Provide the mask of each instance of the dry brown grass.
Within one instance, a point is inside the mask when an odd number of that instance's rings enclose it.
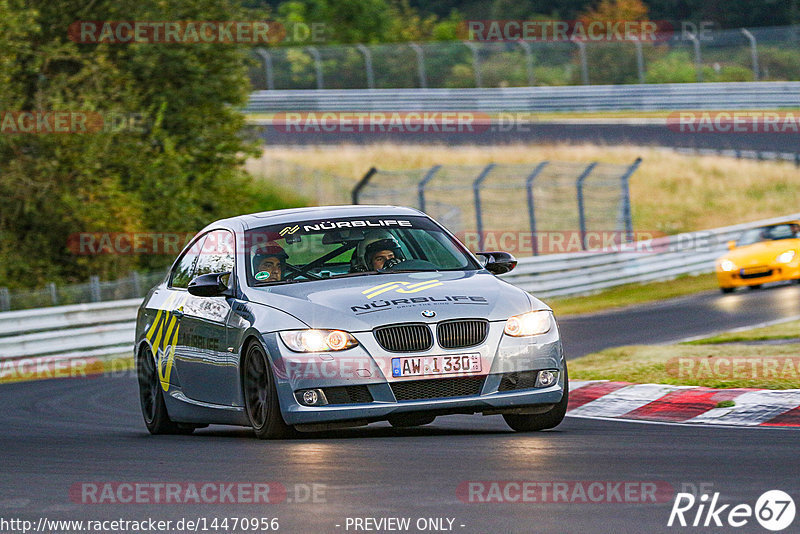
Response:
[[[386,170],[429,167],[435,164],[476,165],[490,163],[534,163],[544,160],[550,160],[628,164],[641,155],[644,161],[631,181],[634,228],[641,231],[657,231],[670,234],[685,231],[705,229],[800,212],[800,171],[790,163],[737,160],[729,157],[685,155],[662,149],[627,146],[614,147],[590,145],[527,145],[469,146],[375,144],[364,146],[354,145],[297,147],[267,147],[263,156],[269,160],[283,160],[327,171],[356,181],[373,165]]]

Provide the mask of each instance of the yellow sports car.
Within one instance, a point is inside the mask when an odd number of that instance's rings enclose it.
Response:
[[[716,260],[716,272],[720,288],[723,293],[730,293],[737,287],[747,286],[755,289],[766,283],[780,281],[791,281],[800,282],[800,221],[789,221],[787,222],[760,227],[745,231],[738,240],[728,242],[729,252]]]

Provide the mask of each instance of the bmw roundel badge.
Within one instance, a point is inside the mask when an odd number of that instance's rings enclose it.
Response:
[[[436,313],[434,311],[430,310],[425,310],[421,312],[421,314],[423,317],[430,318],[435,317]]]

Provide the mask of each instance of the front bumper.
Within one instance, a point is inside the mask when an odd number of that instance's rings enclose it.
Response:
[[[489,333],[484,343],[478,346],[455,350],[442,349],[436,344],[428,351],[402,354],[386,352],[378,344],[371,332],[353,333],[359,341],[359,346],[341,353],[321,354],[302,354],[291,352],[274,334],[265,337],[272,360],[283,418],[288,425],[309,425],[351,421],[367,422],[383,420],[395,415],[416,412],[426,412],[434,414],[461,413],[499,413],[539,406],[544,407],[558,403],[564,394],[564,372],[565,362],[558,330],[554,322],[548,334],[522,338],[513,338],[503,335],[504,322],[490,323]],[[391,359],[397,357],[466,354],[479,354],[482,364],[480,373],[394,378],[391,372]],[[335,402],[321,406],[306,406],[297,401],[296,392],[317,387],[321,390],[355,388],[360,394],[345,402]],[[559,370],[558,383],[547,387],[535,387],[530,379],[538,370]],[[458,381],[470,384],[466,390],[450,387]],[[423,393],[401,394],[399,390],[422,389]],[[517,385],[510,386],[509,377],[522,377]]]
[[[731,271],[723,271],[717,267],[716,272],[719,286],[725,288],[744,287],[769,283],[800,279],[800,265],[792,263],[790,264],[778,264],[747,268],[746,270],[741,268]]]

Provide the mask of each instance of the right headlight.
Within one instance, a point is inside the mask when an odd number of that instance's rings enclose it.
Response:
[[[504,333],[509,336],[516,337],[531,336],[545,334],[550,330],[552,322],[552,312],[549,310],[538,310],[510,317],[506,322]]]
[[[732,271],[736,269],[736,265],[730,260],[728,259],[724,259],[720,261],[719,266],[722,271],[728,272]]]
[[[339,351],[349,349],[359,344],[352,335],[346,332],[338,330],[326,330],[308,329],[310,330],[288,331],[284,331],[278,332],[281,338],[288,348],[296,352],[318,352]]]

